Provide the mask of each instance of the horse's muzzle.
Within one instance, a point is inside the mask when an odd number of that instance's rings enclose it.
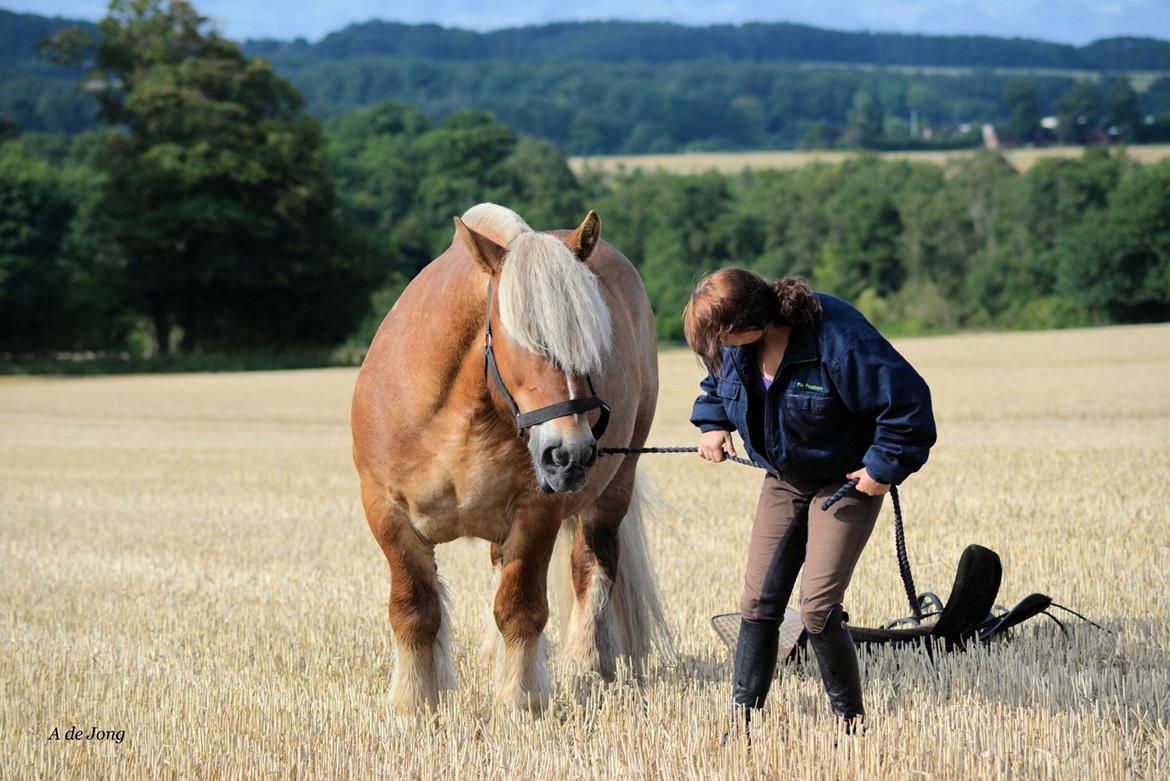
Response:
[[[597,456],[597,447],[595,441],[572,443],[558,443],[546,445],[541,451],[539,459],[540,485],[546,493],[565,493],[577,491],[584,487],[591,466],[595,463]]]

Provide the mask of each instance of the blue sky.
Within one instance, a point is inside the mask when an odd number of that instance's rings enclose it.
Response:
[[[572,3],[532,0],[486,3],[481,0],[404,0],[394,3],[367,0],[196,0],[196,6],[219,23],[221,29],[233,38],[270,37],[287,39],[301,36],[313,41],[348,24],[376,18],[412,22],[429,22],[481,30],[559,20],[614,18],[674,21],[687,24],[732,23],[747,21],[791,21],[838,29],[859,29],[933,33],[973,33],[1036,38],[1082,44],[1104,36],[1135,35],[1170,38],[1170,0],[857,0],[790,0],[784,3],[761,0],[659,0],[637,3],[615,0]],[[100,18],[106,6],[104,0],[0,0],[0,8],[86,19]]]

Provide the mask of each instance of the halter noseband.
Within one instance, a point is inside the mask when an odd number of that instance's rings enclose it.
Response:
[[[608,426],[610,411],[609,406],[596,396],[590,376],[586,375],[590,393],[590,397],[570,399],[521,414],[517,404],[507,389],[496,362],[492,345],[491,313],[493,297],[492,280],[488,280],[485,324],[485,372],[490,374],[498,390],[509,406],[516,420],[518,436],[522,436],[526,429],[559,417],[584,413],[594,409],[600,409],[600,416],[596,424],[591,427],[595,441],[599,441]]]

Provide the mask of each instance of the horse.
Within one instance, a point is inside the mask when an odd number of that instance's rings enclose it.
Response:
[[[560,579],[571,582],[571,605],[563,657],[612,681],[619,655],[640,660],[656,648],[670,654],[671,643],[645,541],[642,516],[645,493],[634,454],[597,459],[600,445],[643,446],[652,422],[658,390],[657,341],[651,308],[637,270],[617,248],[600,239],[601,219],[591,210],[575,230],[534,231],[515,211],[485,202],[456,217],[452,245],[411,280],[378,329],[358,374],[351,409],[354,458],[366,520],[390,567],[389,618],[397,654],[390,688],[392,705],[402,713],[435,706],[445,691],[458,687],[444,587],[434,558],[435,546],[465,536],[489,541],[495,594],[480,656],[494,667],[495,706],[540,711],[548,704],[548,569],[554,546],[570,550]]]

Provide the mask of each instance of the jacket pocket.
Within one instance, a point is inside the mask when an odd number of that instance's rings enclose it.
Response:
[[[830,396],[820,396],[808,394],[787,394],[784,398],[784,404],[787,409],[814,416],[828,414],[834,406],[835,399]]]
[[[843,406],[835,396],[804,394],[785,394],[783,402],[783,413],[784,427],[792,442],[819,451],[832,449],[832,442],[841,431],[848,426],[848,416]]]
[[[737,381],[729,379],[722,379],[718,382],[717,389],[717,393],[723,400],[731,400],[738,399],[742,390],[742,384]]]

